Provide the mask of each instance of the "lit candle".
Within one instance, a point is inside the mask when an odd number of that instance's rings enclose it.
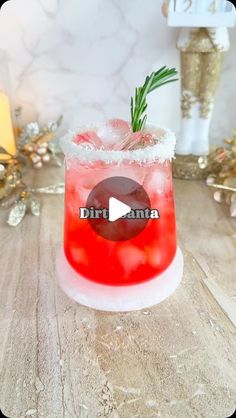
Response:
[[[10,107],[8,98],[5,94],[0,92],[0,146],[1,146],[9,152],[10,154],[15,155],[16,151],[16,147],[11,116]],[[3,159],[8,158],[8,157],[1,154],[0,153],[0,158]]]

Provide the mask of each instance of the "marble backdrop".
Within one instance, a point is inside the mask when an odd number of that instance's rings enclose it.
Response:
[[[38,118],[43,122],[62,114],[64,115],[63,131],[91,121],[112,117],[129,118],[130,97],[136,86],[142,83],[147,73],[164,65],[179,67],[179,55],[175,47],[178,29],[168,28],[166,21],[161,14],[161,0],[11,0],[4,5],[0,13],[0,49],[6,51],[10,70],[11,84],[14,95],[14,106],[23,105],[23,122]],[[236,29],[231,31],[231,49],[226,58],[223,73],[218,92],[211,132],[212,141],[220,142],[223,136],[228,135],[236,125]],[[179,128],[179,82],[165,87],[153,93],[149,101],[149,120],[158,124],[170,127],[178,134]]]

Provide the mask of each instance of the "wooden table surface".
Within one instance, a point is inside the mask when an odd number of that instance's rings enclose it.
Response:
[[[236,221],[228,216],[228,208],[214,202],[211,191],[201,182],[175,181],[175,189],[179,244],[184,252],[185,268],[182,283],[174,294],[161,304],[150,309],[132,313],[114,314],[94,311],[73,302],[58,288],[55,272],[55,258],[62,241],[63,229],[63,196],[48,196],[41,199],[43,203],[42,216],[38,218],[29,215],[18,228],[9,228],[4,222],[7,213],[2,213],[1,230],[0,311],[0,407],[6,416],[12,418],[31,417],[62,418],[226,418],[232,414],[236,406],[236,340],[235,336],[236,316],[236,247],[232,236],[236,231]],[[54,169],[50,172],[37,174],[35,181],[38,185],[47,185],[62,179],[62,173]]]

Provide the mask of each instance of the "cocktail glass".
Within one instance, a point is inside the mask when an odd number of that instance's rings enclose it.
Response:
[[[171,162],[174,152],[175,138],[172,132],[167,129],[149,125],[142,134],[143,142],[134,134],[130,133],[128,124],[111,121],[105,128],[101,125],[81,129],[77,132],[66,135],[62,141],[62,147],[65,153],[66,169],[64,244],[64,251],[59,258],[64,260],[64,268],[61,263],[58,268],[61,285],[70,296],[80,302],[99,309],[107,309],[106,300],[104,306],[94,303],[98,291],[104,296],[106,287],[109,291],[109,304],[115,308],[110,310],[120,310],[137,309],[162,300],[176,288],[182,276],[182,260],[179,249],[177,252],[175,213],[172,180]],[[133,180],[143,187],[148,195],[152,208],[156,208],[159,212],[159,219],[149,219],[144,229],[131,239],[117,241],[105,238],[92,229],[88,219],[80,219],[79,208],[86,207],[89,194],[98,183],[106,179],[120,176]],[[149,290],[149,302],[142,296],[143,303],[130,306],[128,299],[135,298],[135,291],[144,292],[146,283]],[[131,295],[127,299],[127,304],[118,303],[120,309],[110,299],[116,297],[117,292]],[[76,289],[82,283],[96,293],[91,304],[91,293],[88,299],[84,292]],[[124,220],[125,229],[134,228],[134,220]],[[153,292],[157,281],[157,287],[162,287],[162,291],[153,299]],[[68,276],[73,277],[73,285]],[[133,139],[138,142],[134,145]],[[133,289],[131,294],[129,288]],[[83,296],[81,300],[81,291]]]

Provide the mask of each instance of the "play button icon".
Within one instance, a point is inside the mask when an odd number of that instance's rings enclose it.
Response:
[[[113,197],[112,196],[109,200],[109,221],[112,222],[117,221],[115,220],[119,219],[127,214],[131,211],[131,207],[125,204],[117,199]]]
[[[86,216],[86,220],[97,234],[103,238],[113,241],[124,241],[132,239],[141,233],[149,222],[148,218],[144,216],[136,217],[136,213],[141,214],[148,210],[151,206],[150,200],[144,188],[138,183],[130,178],[118,176],[114,176],[106,179],[100,182],[93,188],[88,197],[86,204],[86,211],[84,207],[82,213]]]

